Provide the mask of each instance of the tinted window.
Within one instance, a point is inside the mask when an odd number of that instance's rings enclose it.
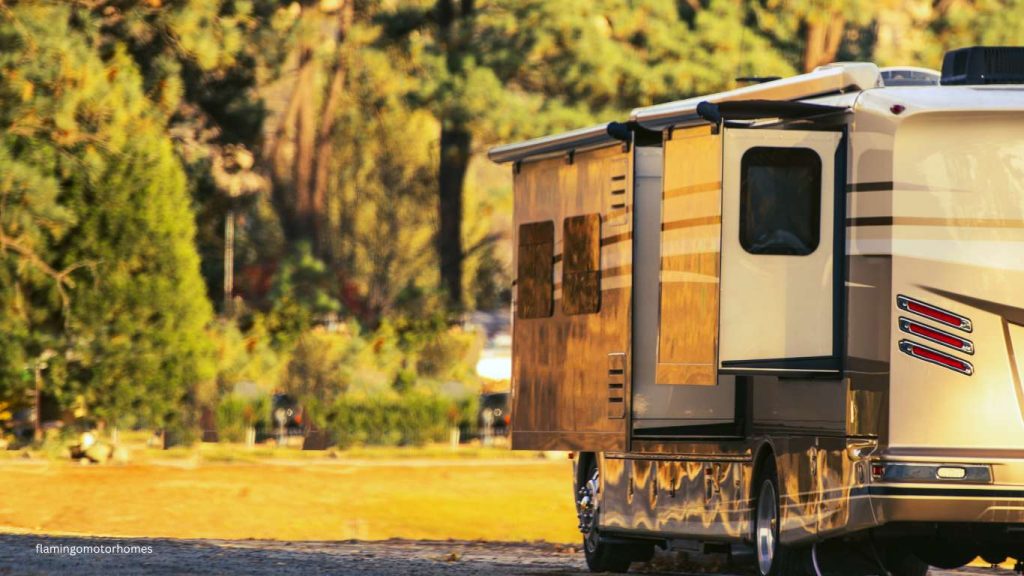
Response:
[[[554,244],[553,221],[522,224],[519,229],[519,236],[517,282],[517,293],[518,297],[517,310],[518,317],[524,319],[550,317],[553,312],[553,258]]]
[[[565,218],[564,223],[564,248],[562,294],[562,312],[567,315],[597,313],[600,308],[600,230],[601,222],[599,214],[589,214]]]
[[[782,255],[808,255],[816,250],[820,237],[821,185],[821,158],[811,149],[755,147],[747,151],[741,161],[740,241],[745,250],[753,254]]]

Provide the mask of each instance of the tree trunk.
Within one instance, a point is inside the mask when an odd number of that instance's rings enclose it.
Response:
[[[296,149],[293,167],[293,179],[295,196],[293,232],[298,236],[310,239],[314,253],[319,255],[313,235],[316,227],[316,217],[312,191],[317,130],[317,115],[315,93],[315,65],[310,48],[303,56],[304,65],[300,75],[298,87],[300,93],[305,95],[300,105],[296,137]]]
[[[314,216],[313,221],[314,249],[321,257],[329,251],[330,240],[326,198],[334,154],[334,130],[341,102],[343,101],[348,68],[346,39],[354,17],[354,1],[348,0],[340,6],[335,37],[337,48],[337,54],[331,75],[331,83],[321,115],[321,123],[316,139],[317,152],[312,177],[311,204]]]
[[[299,58],[299,69],[288,104],[280,124],[268,140],[267,155],[276,168],[281,142],[288,136],[294,147],[294,153],[286,170],[287,176],[282,174],[275,179],[275,202],[282,217],[282,225],[288,242],[308,241],[316,257],[325,258],[330,251],[329,220],[326,201],[334,154],[333,133],[344,96],[348,68],[346,39],[356,14],[353,0],[346,0],[337,7],[338,15],[334,31],[334,40],[337,46],[337,58],[332,67],[328,91],[322,102],[317,93],[317,81],[319,74],[311,45],[302,46]]]
[[[455,112],[441,118],[439,182],[439,223],[437,246],[440,264],[441,285],[446,291],[449,310],[454,312],[463,311],[462,277],[464,254],[462,243],[463,187],[470,158],[471,136],[465,119],[460,117],[460,112]],[[461,59],[470,48],[475,12],[474,0],[462,0],[458,4],[453,0],[437,0],[436,11],[439,38],[446,56],[446,66],[451,76],[463,76],[465,72]]]
[[[845,18],[840,14],[829,14],[822,17],[811,19],[805,22],[804,31],[804,47],[803,64],[804,72],[809,72],[817,67],[834,61],[840,47],[845,26]]]
[[[441,284],[446,291],[450,310],[461,311],[463,304],[462,279],[463,249],[462,245],[463,187],[470,158],[471,136],[467,128],[459,124],[444,124],[441,131],[439,189],[439,228],[437,242],[440,265]]]

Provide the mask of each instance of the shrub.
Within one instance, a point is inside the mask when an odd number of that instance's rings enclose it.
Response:
[[[411,392],[407,394],[356,398],[342,397],[335,402],[328,417],[328,429],[339,446],[344,447],[355,445],[389,445],[393,446],[420,445],[430,442],[444,441],[452,424],[451,415],[453,406],[458,414],[458,403],[450,399],[433,396],[418,392]]]
[[[240,442],[244,441],[246,429],[250,427],[265,429],[269,427],[270,402],[268,397],[260,397],[249,399],[243,398],[233,395],[228,395],[221,399],[217,407],[216,417],[218,436],[221,441]]]

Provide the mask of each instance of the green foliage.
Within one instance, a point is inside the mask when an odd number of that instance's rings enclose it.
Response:
[[[370,353],[369,363],[366,357],[367,344],[358,336],[358,329],[344,324],[343,329],[337,332],[329,332],[321,328],[305,332],[298,340],[286,369],[283,388],[307,403],[313,400],[330,404],[338,396],[345,393],[357,378],[363,384],[376,380],[379,388],[383,388],[385,377],[379,370],[383,362]]]
[[[343,397],[333,404],[327,418],[327,428],[339,446],[345,448],[355,445],[379,445],[402,446],[444,441],[447,437],[450,429],[468,425],[476,415],[471,401],[458,402],[441,397],[419,393],[408,393],[394,396],[354,397]]]
[[[250,428],[259,428],[267,430],[272,429],[270,396],[259,396],[255,398],[245,398],[233,395],[225,395],[217,405],[216,416],[217,432],[221,441],[238,442],[245,441],[246,431]]]
[[[192,243],[194,229],[184,173],[166,133],[165,119],[146,96],[139,71],[124,49],[114,44],[102,56],[90,37],[91,21],[63,6],[29,5],[6,11],[0,27],[2,89],[5,128],[0,162],[13,173],[5,182],[7,199],[22,197],[33,200],[4,212],[3,233],[29,249],[8,251],[3,263],[11,283],[3,285],[4,309],[15,309],[13,338],[23,338],[20,355],[5,355],[3,372],[19,371],[34,356],[50,351],[47,390],[66,406],[81,391],[100,417],[125,424],[166,422],[197,383],[213,376],[204,330],[211,315],[198,271],[198,257]]]
[[[209,332],[213,344],[217,369],[215,386],[201,388],[196,395],[196,401],[203,405],[214,406],[222,395],[229,394],[240,384],[251,384],[264,395],[268,396],[279,387],[283,366],[287,361],[287,350],[280,350],[276,347],[261,315],[256,315],[247,330],[241,330],[236,323],[224,320],[216,321]]]
[[[331,330],[319,327],[303,333],[291,353],[282,382],[282,388],[296,397],[305,405],[313,401],[330,405],[339,397],[348,394],[371,397],[385,395],[394,390],[401,392],[410,391],[437,392],[445,384],[451,382],[462,383],[471,389],[476,380],[473,369],[480,347],[478,334],[463,332],[457,328],[430,327],[422,324],[398,326],[386,323],[375,331],[363,333],[355,322],[337,326]],[[468,390],[448,389],[449,393],[465,394]]]
[[[341,310],[341,305],[332,294],[330,273],[324,263],[313,255],[308,244],[300,243],[294,253],[285,260],[277,274],[270,294],[274,304],[267,318],[267,327],[279,339],[287,341],[311,327],[315,321],[324,321],[337,315]]]

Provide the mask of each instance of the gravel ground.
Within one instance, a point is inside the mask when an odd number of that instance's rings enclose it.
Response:
[[[307,542],[87,538],[25,535],[0,535],[0,576],[61,575],[102,576],[124,574],[151,576],[191,574],[238,574],[278,576],[317,574],[403,576],[413,575],[476,576],[535,575],[567,576],[587,574],[581,551],[548,544],[506,543],[453,541]],[[58,553],[47,553],[44,547],[149,546],[150,553],[71,553],[66,549]],[[671,565],[673,556],[662,554],[643,571],[649,574],[698,574],[702,569],[676,565],[671,572],[654,571]],[[933,576],[944,574],[987,576],[1011,576],[1012,571],[970,568],[951,572],[932,572]],[[749,574],[748,570],[739,570],[740,575]],[[710,569],[719,576],[725,572]]]

